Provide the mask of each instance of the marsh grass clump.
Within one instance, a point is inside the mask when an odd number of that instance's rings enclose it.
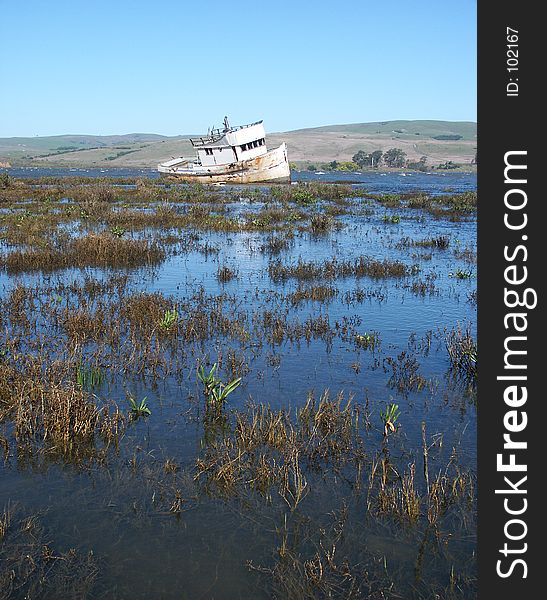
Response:
[[[434,203],[433,199],[429,196],[423,193],[419,193],[414,195],[407,200],[406,206],[411,209],[419,209],[426,210],[431,209]]]
[[[309,395],[305,405],[297,411],[298,429],[299,438],[302,444],[307,444],[304,454],[310,462],[332,460],[344,462],[346,459],[343,454],[349,453],[348,458],[358,445],[358,438],[359,408],[354,404],[351,396],[345,400],[343,393],[339,393],[336,398],[332,399],[327,389],[317,401],[313,394]]]
[[[35,307],[34,296],[31,290],[27,287],[20,283],[18,283],[9,291],[5,308],[5,314],[10,320],[13,325],[17,325],[28,326],[29,322],[29,316],[33,311]]]
[[[92,201],[103,203],[112,203],[116,198],[116,189],[111,185],[100,182],[99,183],[88,185],[83,189],[80,190],[80,193]]]
[[[477,192],[473,191],[469,191],[458,194],[440,196],[440,200],[444,205],[449,207],[452,211],[461,212],[472,212],[476,210],[477,206]]]
[[[380,341],[379,333],[375,332],[365,332],[364,334],[355,334],[355,342],[357,346],[366,350],[370,349],[373,350],[377,347]]]
[[[426,387],[427,381],[419,372],[419,364],[416,359],[405,351],[398,355],[396,359],[389,357],[384,360],[384,365],[386,364],[390,366],[393,371],[389,380],[390,385],[397,388],[400,392],[407,393],[411,391],[420,391]]]
[[[477,253],[475,248],[469,247],[462,248],[464,249],[456,248],[454,251],[454,256],[458,259],[462,260],[470,264],[477,264]]]
[[[110,233],[114,236],[120,238],[124,236],[127,231],[124,227],[119,226],[115,226],[111,228]]]
[[[12,186],[12,179],[8,173],[3,171],[0,175],[0,189],[6,189]]]
[[[70,306],[65,306],[58,314],[58,319],[57,323],[58,327],[64,331],[70,340],[76,342],[87,342],[92,340],[99,341],[107,332],[107,322],[106,307],[101,302],[92,311],[87,303],[82,302],[78,308]]]
[[[145,396],[138,402],[136,398],[131,394],[128,393],[128,400],[130,408],[130,414],[132,418],[136,420],[141,417],[146,417],[151,415],[151,411],[148,405],[147,401],[147,397]]]
[[[219,265],[216,276],[218,281],[223,284],[228,282],[236,278],[237,278],[237,270],[233,269],[226,265]]]
[[[276,489],[279,498],[294,511],[303,501],[309,490],[306,473],[307,467],[329,464],[333,461],[341,466],[352,459],[353,453],[359,446],[357,433],[359,412],[350,399],[344,400],[343,393],[331,400],[327,391],[318,400],[311,394],[306,404],[293,415],[284,410],[274,410],[266,405],[248,404],[246,411],[235,411],[233,428],[223,428],[230,433],[207,448],[204,455],[196,461],[196,479],[204,477],[209,489],[216,489],[218,493],[231,495],[257,490],[262,495],[269,498]]]
[[[289,249],[294,242],[293,234],[289,234],[287,235],[272,235],[268,237],[266,241],[261,247],[261,251],[266,254],[275,255],[280,253],[285,250]]]
[[[412,293],[418,296],[434,295],[437,291],[434,281],[432,276],[426,276],[425,279],[420,279],[411,283],[410,288]]]
[[[324,234],[331,230],[335,223],[334,219],[328,215],[324,214],[316,214],[312,216],[310,223],[310,228],[311,232],[315,235],[319,235]]]
[[[204,395],[208,398],[211,394],[213,389],[218,386],[221,382],[217,375],[217,370],[218,366],[215,362],[207,373],[204,365],[200,365],[197,370],[198,380],[203,384],[204,388]]]
[[[367,456],[360,421],[361,411],[351,397],[347,400],[342,393],[332,399],[326,390],[318,400],[311,393],[303,407],[295,410],[274,410],[267,405],[248,404],[244,410],[236,410],[217,426],[215,435],[209,434],[201,456],[196,462],[195,481],[202,481],[208,492],[225,496],[247,497],[256,492],[271,504],[276,498],[294,514],[305,509],[306,501],[318,479],[323,482],[333,473],[345,479],[358,490],[365,488],[368,517],[414,529],[436,525],[455,508],[455,513],[474,510],[474,493],[471,474],[457,467],[454,454],[445,468],[432,475],[426,461],[427,475],[424,481],[416,477],[417,467],[415,459],[404,465],[393,462],[385,439],[395,430],[400,414],[398,405],[391,403],[382,412],[384,440],[383,450],[374,456]]]
[[[404,237],[396,246],[400,248],[405,247],[410,247],[433,248],[444,250],[448,248],[450,244],[450,238],[447,236],[441,236],[443,235],[429,238],[419,239],[421,240],[415,240],[409,237]]]
[[[418,270],[418,266],[408,266],[400,261],[387,259],[379,260],[369,258],[361,256],[355,261],[353,270],[356,277],[367,276],[373,278],[393,278],[404,277],[411,274],[415,274]]]
[[[331,328],[328,317],[324,315],[310,316],[303,322],[297,319],[287,320],[286,316],[269,310],[265,310],[262,315],[262,328],[267,336],[268,341],[273,344],[281,344],[285,339],[295,343],[304,338],[309,343],[311,339],[321,339],[330,344],[336,332]]]
[[[389,208],[399,208],[402,204],[403,196],[399,194],[390,193],[382,194],[377,194],[367,193],[365,197],[375,200],[383,206]]]
[[[473,276],[473,272],[470,270],[464,270],[460,268],[459,267],[456,271],[449,273],[450,276],[460,280],[464,280],[471,279]]]
[[[173,329],[177,324],[180,318],[178,312],[174,306],[172,309],[169,309],[164,312],[163,316],[159,322],[159,326],[161,330],[165,331],[169,331]]]
[[[25,375],[6,365],[0,367],[0,380],[10,382],[10,390],[0,398],[2,404],[0,416],[0,420],[12,420],[14,424],[14,435],[19,447],[26,448],[31,452],[43,452],[51,456],[73,461],[91,457],[95,454],[97,438],[102,438],[107,444],[117,439],[123,421],[116,406],[112,412],[105,406],[98,408],[91,396],[78,385],[48,379],[40,381],[30,374]]]
[[[324,200],[330,200],[343,203],[347,198],[358,195],[357,191],[353,189],[351,185],[314,182],[300,182],[296,184],[287,186],[271,186],[270,193],[272,197],[284,203],[291,202],[306,205],[311,205],[316,203],[319,199]]]
[[[298,280],[317,279],[334,279],[340,277],[361,277],[365,276],[376,278],[404,277],[419,271],[417,265],[409,266],[399,261],[387,259],[381,260],[361,256],[351,261],[340,261],[335,258],[318,263],[312,262],[307,262],[300,258],[296,264],[286,265],[279,260],[269,262],[268,272],[272,280],[277,282],[293,278]]]
[[[101,399],[91,393],[87,387],[99,374],[82,368],[78,377],[78,368],[73,362],[53,360],[48,360],[43,356],[32,356],[21,353],[15,338],[8,343],[9,352],[0,363],[0,422],[10,424],[8,431],[15,440],[18,454],[51,460],[59,460],[76,463],[96,457],[112,445],[116,445],[123,431],[124,419],[114,402]]]
[[[299,184],[285,188],[272,187],[270,192],[273,197],[286,202],[292,202],[305,205],[311,205],[317,202],[318,198],[313,189],[305,184]]]
[[[206,205],[199,204],[195,204],[190,206],[188,210],[188,215],[192,222],[206,222],[210,218],[211,212],[211,207]]]
[[[287,210],[283,207],[269,206],[265,206],[258,212],[253,212],[243,215],[246,222],[247,228],[260,230],[263,229],[271,229],[287,220]]]
[[[396,424],[401,413],[398,405],[393,403],[389,403],[384,410],[380,411],[380,417],[384,425],[384,437],[387,437],[391,431],[391,433],[395,432]]]
[[[163,261],[166,253],[155,243],[150,243],[145,240],[122,239],[106,234],[97,234],[91,233],[83,237],[70,240],[57,247],[49,247],[37,249],[29,249],[11,252],[0,258],[0,264],[10,273],[41,271],[48,272],[69,268],[101,267],[106,268],[126,268],[157,264]]]
[[[387,455],[374,458],[370,471],[368,487],[368,504],[369,510],[374,512],[381,517],[394,519],[402,525],[406,524],[415,527],[418,523],[422,514],[423,499],[417,488],[415,478],[415,464],[413,463],[400,473]]]
[[[352,197],[359,196],[360,192],[352,187],[352,185],[337,183],[310,182],[306,184],[311,191],[318,197],[324,200],[332,200],[339,204],[347,204],[347,199]]]
[[[139,293],[128,296],[121,301],[120,308],[120,316],[128,322],[131,328],[138,332],[145,333],[149,333],[162,323],[167,317],[166,324],[173,325],[173,318],[169,316],[173,310],[175,311],[173,300],[164,296],[159,291],[154,293]]]
[[[122,267],[137,266],[162,262],[165,257],[164,251],[155,243],[150,243],[146,240],[135,240],[114,238],[105,234],[90,234],[81,238],[77,238],[68,249],[70,254],[71,249],[76,260],[76,266],[89,266]]]
[[[461,217],[472,213],[476,210],[477,204],[477,196],[476,192],[466,192],[459,194],[447,194],[436,196],[431,196],[424,192],[417,191],[404,194],[367,194],[367,197],[375,200],[384,207],[389,208],[394,208],[405,207],[410,209],[427,211],[433,218],[440,218],[455,221],[459,221]],[[389,216],[386,222],[389,222]]]
[[[325,263],[321,265],[311,262],[306,262],[299,258],[298,263],[291,265],[284,265],[280,259],[270,262],[268,268],[268,272],[271,279],[276,282],[293,278],[301,280],[318,278],[335,275],[332,269],[333,262]]]
[[[77,368],[76,375],[76,382],[82,389],[87,390],[101,386],[104,380],[104,371],[100,368],[80,363]]]
[[[450,244],[450,238],[447,236],[436,236],[438,237],[428,238],[423,240],[419,240],[416,245],[424,247],[430,247],[437,248],[443,250],[448,248]]]
[[[296,306],[303,302],[309,301],[322,302],[328,302],[337,296],[338,290],[332,286],[320,286],[313,286],[305,288],[300,288],[293,292],[287,295],[287,300],[294,306]]]
[[[203,365],[198,368],[197,373],[198,379],[204,386],[203,390],[208,408],[210,408],[217,413],[221,412],[230,394],[234,392],[241,384],[242,378],[239,377],[227,383],[223,383],[221,379],[217,376],[217,363],[215,363],[207,374]]]
[[[33,214],[27,209],[0,216],[0,236],[7,247],[27,247],[42,248],[53,243],[60,234],[59,229],[63,219],[60,216],[49,213],[45,214]]]
[[[453,371],[467,379],[475,380],[477,375],[478,348],[476,343],[472,336],[469,328],[462,330],[460,325],[450,331],[445,331],[444,335],[445,343]]]
[[[430,525],[436,525],[440,520],[444,516],[448,513],[451,507],[460,505],[463,509],[472,507],[475,501],[475,489],[476,485],[475,478],[471,472],[461,469],[451,460],[444,470],[440,470],[431,481],[430,487],[427,497],[427,519]]]

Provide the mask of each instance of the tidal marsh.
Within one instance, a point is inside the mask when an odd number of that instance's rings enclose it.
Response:
[[[475,307],[476,277],[465,277],[474,263],[476,193],[454,183],[455,193],[442,193],[451,176],[431,180],[429,191],[407,190],[394,174],[382,180],[383,189],[316,182],[288,186],[215,188],[167,184],[149,179],[13,178],[0,191],[0,460],[3,482],[0,493],[0,593],[1,597],[162,598],[473,598],[476,594],[476,377],[478,360]]]

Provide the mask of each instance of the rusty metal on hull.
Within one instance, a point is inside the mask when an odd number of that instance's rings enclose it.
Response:
[[[277,149],[267,151],[265,130],[261,120],[250,124],[233,127],[229,125],[227,117],[224,118],[224,129],[211,129],[206,136],[190,139],[197,152],[197,158],[192,160],[184,157],[173,158],[158,165],[158,171],[164,176],[181,181],[209,183],[251,183],[275,181],[290,181],[290,169],[288,161],[286,144],[282,143]]]
[[[165,169],[160,172],[169,179],[188,182],[215,183],[251,183],[275,181],[290,181],[290,170],[288,162],[285,142],[281,146],[255,158],[214,168],[177,168]]]
[[[185,175],[167,175],[163,174],[162,177],[168,180],[182,183],[223,184],[237,184],[260,183],[290,183],[291,179],[290,176],[282,177],[265,177],[261,176],[255,178],[248,176],[248,174],[243,175],[233,174],[221,176]]]

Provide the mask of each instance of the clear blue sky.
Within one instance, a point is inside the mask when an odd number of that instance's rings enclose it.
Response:
[[[447,2],[435,0],[339,0],[306,2],[275,0],[266,2],[230,0],[161,1],[123,0],[18,1],[0,0],[0,137],[66,134],[116,134],[140,132],[168,134],[201,133],[227,115],[234,125],[264,118],[268,132],[332,124],[404,119],[476,120],[476,1]]]

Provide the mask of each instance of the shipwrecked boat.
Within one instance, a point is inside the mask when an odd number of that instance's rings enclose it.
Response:
[[[197,152],[197,158],[188,158],[180,157],[158,164],[158,171],[167,177],[187,182],[216,183],[245,183],[290,181],[290,172],[285,141],[274,150],[267,150],[263,121],[233,127],[229,125],[227,117],[224,118],[223,128],[212,128],[205,136],[189,139]]]

